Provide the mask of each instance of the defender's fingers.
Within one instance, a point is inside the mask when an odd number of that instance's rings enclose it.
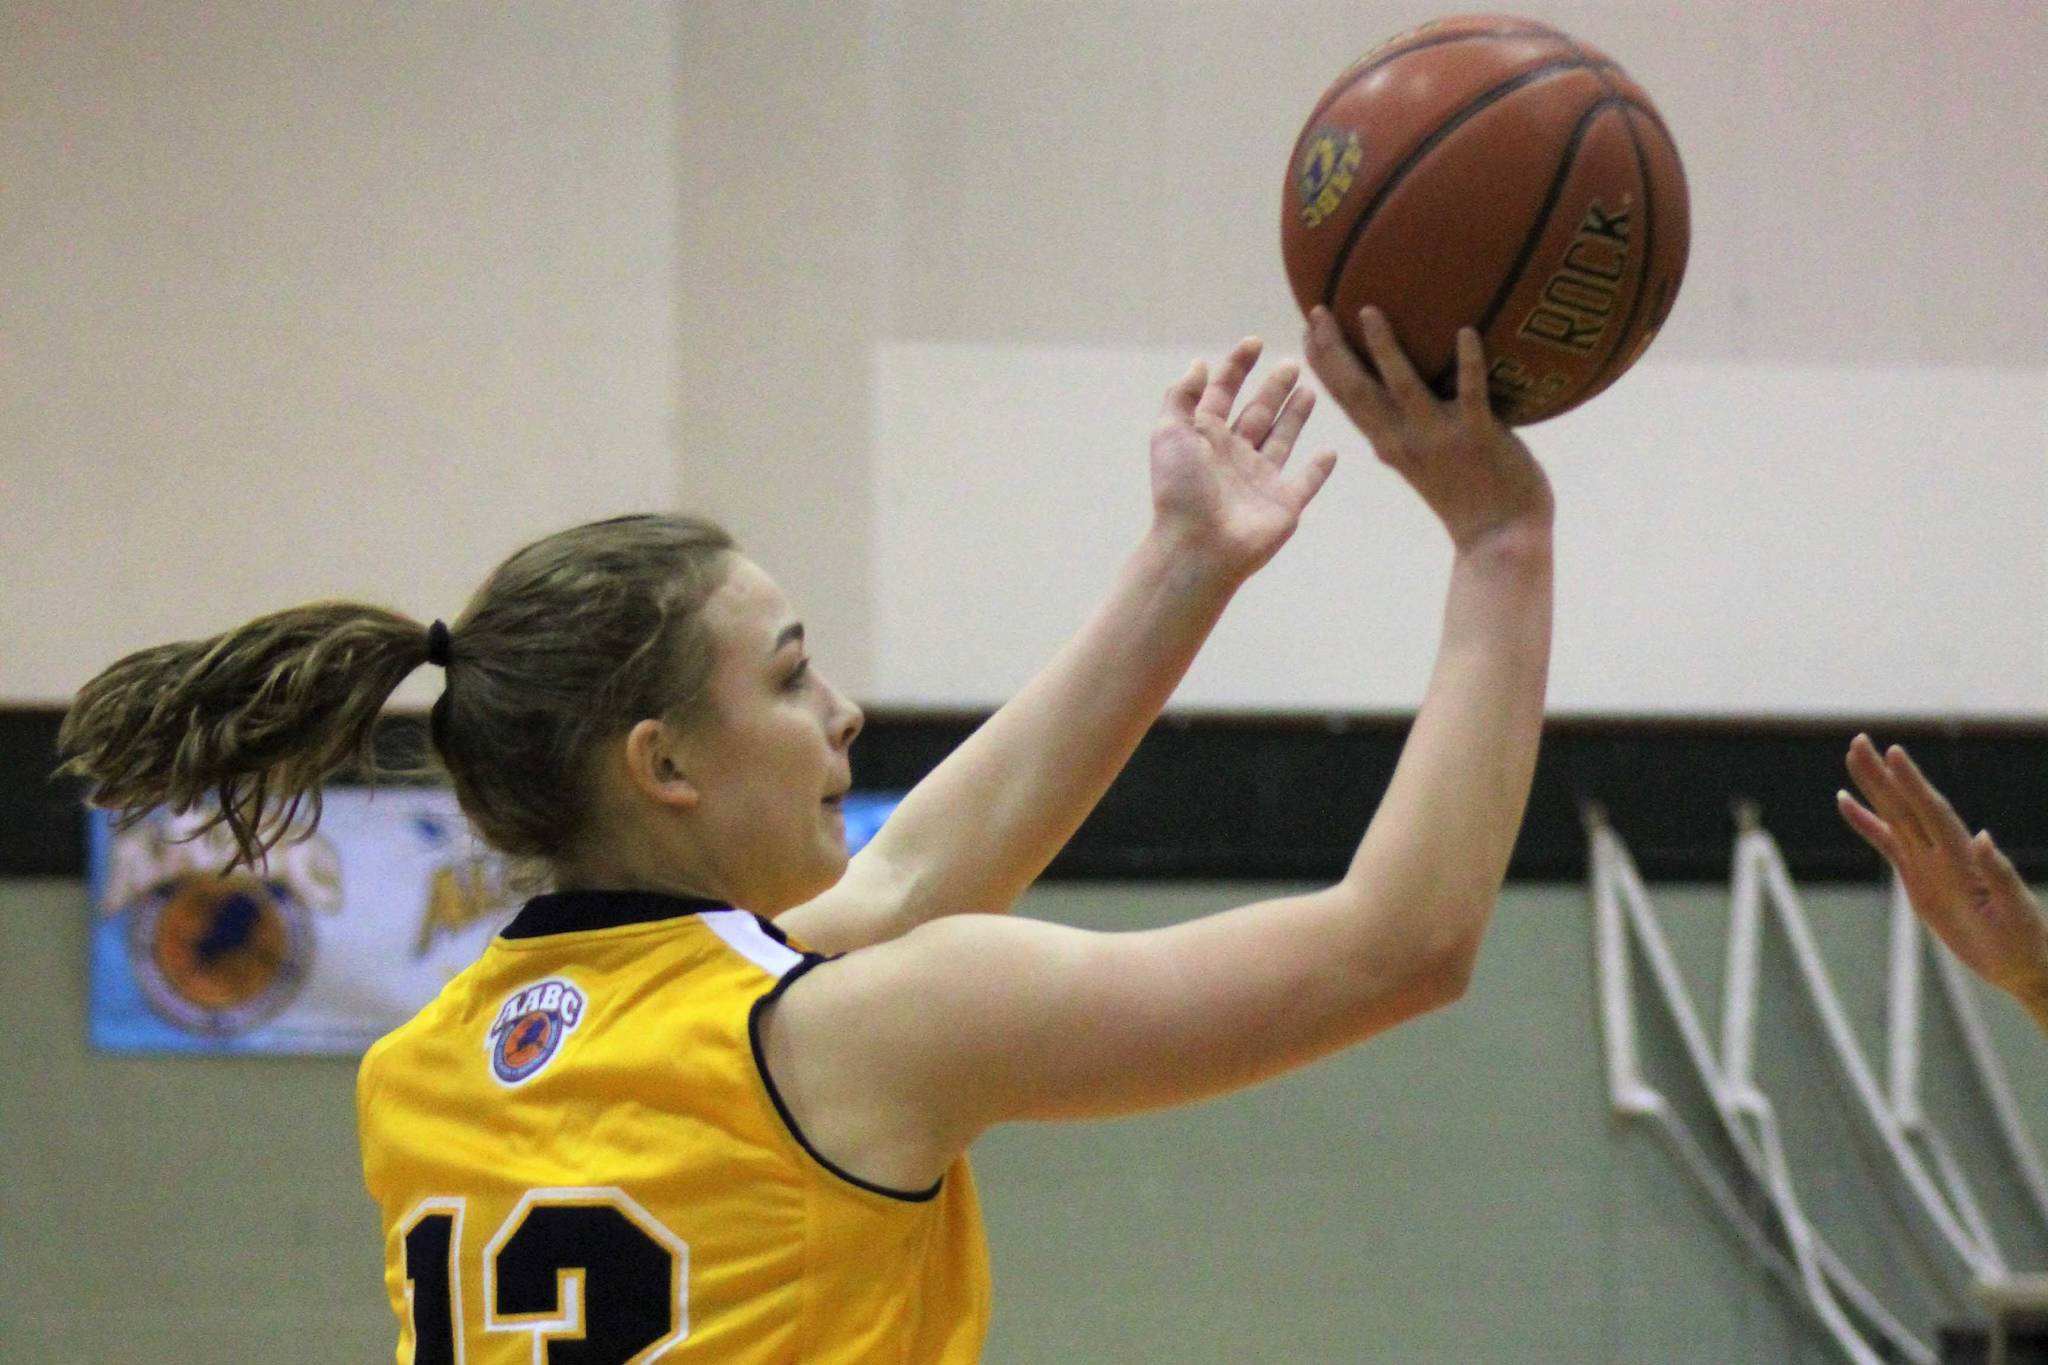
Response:
[[[1368,306],[1362,310],[1360,316],[1369,358],[1378,371],[1385,389],[1401,406],[1408,407],[1434,399],[1396,338],[1387,317],[1379,308]]]
[[[1887,767],[1899,776],[1898,787],[1903,798],[1932,837],[1959,854],[1971,835],[1945,796],[1929,782],[1912,758],[1902,747],[1895,746],[1887,759]]]
[[[1915,828],[1911,813],[1898,789],[1896,779],[1867,735],[1859,734],[1852,743],[1847,758],[1847,767],[1858,789],[1874,811],[1897,830]]]
[[[1838,810],[1852,829],[1878,852],[1889,860],[1896,862],[1899,851],[1890,827],[1882,820],[1866,808],[1845,790],[1837,790]]]
[[[1939,821],[1933,815],[1925,794],[1931,789],[1902,746],[1894,744],[1887,748],[1883,761],[1883,769],[1889,779],[1896,813],[1886,812],[1887,818],[1907,836],[1925,845],[1953,850],[1953,845]],[[1917,793],[1910,789],[1917,784],[1922,790]]]
[[[2038,914],[2038,903],[2031,888],[2027,885],[2008,856],[1996,843],[1989,831],[1985,830],[1977,835],[1970,846],[1973,858],[1993,893],[1995,902],[2009,913]]]
[[[1284,467],[1306,421],[1313,409],[1316,399],[1315,390],[1302,385],[1289,394],[1259,451],[1277,467]]]
[[[1201,396],[1198,407],[1221,420],[1227,420],[1243,382],[1255,365],[1263,349],[1263,341],[1256,337],[1247,337],[1238,344],[1218,367]]]
[[[1294,389],[1299,378],[1299,366],[1289,361],[1271,372],[1236,418],[1233,425],[1246,442],[1256,448],[1264,444],[1274,427],[1278,415]]]

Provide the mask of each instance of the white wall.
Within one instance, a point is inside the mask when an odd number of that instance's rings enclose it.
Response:
[[[60,699],[114,653],[316,594],[355,593],[447,615],[497,557],[535,531],[630,506],[691,504],[727,518],[812,617],[829,669],[868,700],[922,705],[996,701],[1079,619],[1143,520],[1143,436],[1165,381],[1250,330],[1291,351],[1299,329],[1277,260],[1277,200],[1292,134],[1317,92],[1358,50],[1421,16],[1410,6],[1352,0],[904,0],[316,7],[18,0],[0,12],[0,538],[0,700]],[[1528,0],[1521,7],[1610,50],[1656,95],[1687,159],[1696,229],[1690,278],[1651,360],[1594,405],[1531,433],[1561,492],[1560,710],[2035,713],[2048,706],[2048,487],[2048,85],[2048,7],[2022,0],[1895,4],[1757,0]],[[1427,667],[1443,564],[1431,527],[1327,413],[1310,432],[1347,459],[1296,543],[1243,597],[1180,699],[1190,706],[1407,708]]]
[[[60,699],[116,654],[164,639],[209,632],[305,597],[363,595],[421,614],[454,616],[487,567],[525,538],[568,521],[671,500],[675,480],[676,10],[611,5],[594,25],[584,5],[281,5],[201,0],[14,0],[0,8],[0,462],[0,527],[8,570],[0,595],[0,698]]]
[[[1561,506],[1553,710],[1742,713],[2041,714],[2048,702],[2048,371],[1650,360],[1600,400],[1532,430],[1531,444],[1548,459]],[[904,529],[876,540],[878,700],[968,704],[1000,699],[1074,627],[1081,597],[1064,585],[1104,583],[1145,524],[1144,441],[1159,387],[1187,364],[1179,351],[929,345],[887,346],[878,363],[877,525]],[[1432,655],[1449,552],[1441,532],[1418,500],[1328,412],[1313,417],[1303,442],[1340,448],[1339,470],[1292,543],[1239,597],[1177,698],[1186,707],[1405,710],[1416,704]],[[961,457],[992,432],[1003,442],[987,459]],[[978,518],[952,514],[962,505],[1001,510]]]

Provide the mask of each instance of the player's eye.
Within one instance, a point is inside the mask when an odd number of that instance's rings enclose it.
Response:
[[[785,690],[796,690],[802,686],[808,675],[810,662],[809,657],[805,656],[797,661],[796,665],[786,677],[783,684]]]

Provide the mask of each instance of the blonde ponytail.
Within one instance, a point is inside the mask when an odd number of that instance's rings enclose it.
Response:
[[[544,872],[593,832],[593,752],[643,718],[687,719],[703,705],[714,648],[700,609],[728,573],[735,543],[715,522],[682,515],[633,515],[573,527],[527,545],[497,567],[452,626],[425,626],[393,611],[352,603],[315,604],[275,613],[214,638],[142,650],[113,665],[81,689],[60,730],[61,774],[87,779],[90,800],[132,821],[155,807],[211,807],[204,829],[226,825],[243,860],[254,866],[277,843],[318,823],[321,783],[344,768],[377,776],[371,745],[378,714],[405,676],[425,661],[447,667],[446,685],[429,718],[432,752],[473,826],[492,847]]]
[[[124,824],[161,805],[180,811],[215,805],[201,831],[225,824],[239,849],[238,861],[254,866],[305,818],[306,829],[319,821],[321,783],[350,765],[374,775],[371,742],[377,717],[400,681],[427,658],[427,628],[396,612],[354,603],[328,602],[276,612],[210,639],[157,646],[129,655],[99,674],[78,693],[60,729],[61,774],[85,778],[92,804],[120,812]]]

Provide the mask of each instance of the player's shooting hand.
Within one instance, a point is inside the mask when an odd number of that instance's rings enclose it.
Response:
[[[1916,913],[1960,960],[1992,984],[2030,1004],[2048,996],[2048,916],[1987,830],[1972,836],[1944,796],[1926,778],[1903,748],[1895,745],[1882,755],[1866,735],[1857,735],[1848,751],[1847,766],[1868,807],[1843,790],[1837,793],[1838,806],[1847,823],[1889,861],[1898,874]]]
[[[1476,331],[1462,328],[1457,343],[1457,391],[1450,400],[1439,399],[1420,378],[1379,309],[1365,308],[1360,318],[1374,374],[1351,349],[1328,310],[1319,306],[1310,315],[1305,346],[1309,362],[1328,390],[1371,442],[1379,458],[1406,479],[1444,524],[1457,550],[1466,551],[1497,537],[1549,536],[1554,505],[1547,478],[1524,444],[1494,416],[1489,405],[1484,354]]]
[[[1248,337],[1212,372],[1199,360],[1168,389],[1151,440],[1151,474],[1156,527],[1186,548],[1215,555],[1218,568],[1235,577],[1247,576],[1266,563],[1293,533],[1302,510],[1323,486],[1335,462],[1335,452],[1321,452],[1291,467],[1288,461],[1315,399],[1314,390],[1298,384],[1299,367],[1288,363],[1275,368],[1232,420],[1231,414],[1241,388],[1259,358],[1263,343]]]

